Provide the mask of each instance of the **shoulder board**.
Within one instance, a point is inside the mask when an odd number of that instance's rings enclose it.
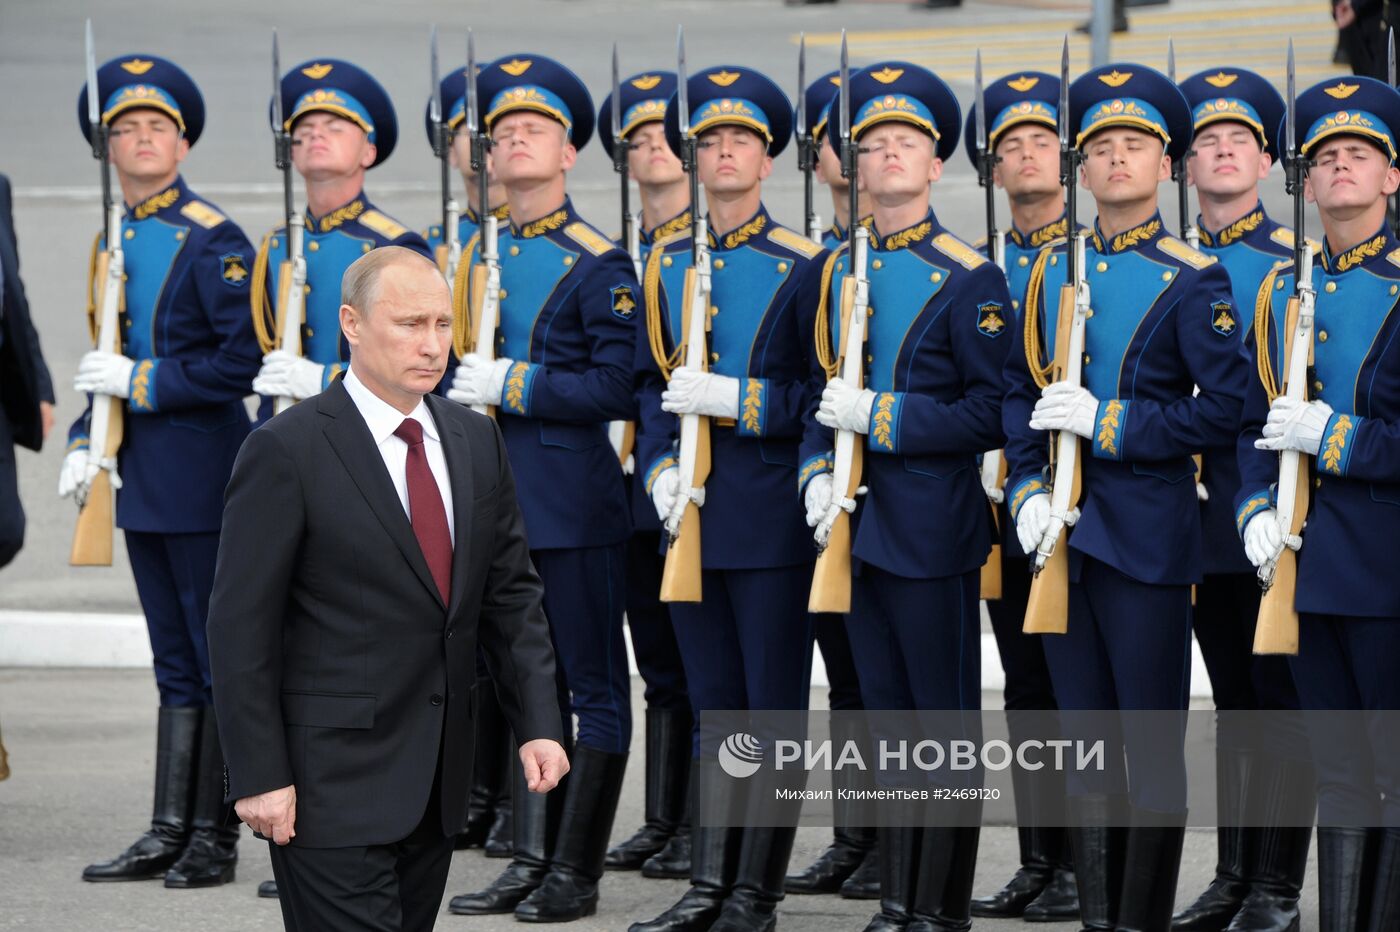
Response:
[[[1400,247],[1388,253],[1386,257],[1387,261],[1400,268]]]
[[[986,247],[988,243],[988,239],[985,235],[975,240],[972,244],[973,248],[980,250]]]
[[[931,245],[938,250],[956,261],[965,268],[973,269],[989,261],[978,252],[952,235],[945,232],[938,235],[931,241]]]
[[[1217,262],[1217,258],[1208,255],[1190,247],[1187,243],[1170,236],[1163,236],[1157,242],[1158,249],[1196,269],[1203,269]]]
[[[210,206],[199,201],[190,201],[183,206],[180,212],[182,216],[205,228],[213,228],[224,222],[227,218]]]
[[[822,247],[804,236],[786,228],[778,226],[773,228],[768,234],[768,239],[775,244],[785,247],[810,259],[821,253]]]
[[[578,243],[595,256],[600,256],[612,250],[617,248],[613,242],[587,224],[581,221],[575,221],[564,228],[564,233],[571,239]]]
[[[409,230],[390,217],[375,209],[363,211],[356,219],[362,225],[390,240],[396,239],[406,234]]]
[[[1294,247],[1296,241],[1294,233],[1290,228],[1280,226],[1273,230],[1269,238],[1274,242],[1290,249]]]

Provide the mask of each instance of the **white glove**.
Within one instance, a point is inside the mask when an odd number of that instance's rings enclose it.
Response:
[[[1016,526],[1018,538],[1024,552],[1029,555],[1035,554],[1049,526],[1050,520],[1050,496],[1046,494],[1035,494],[1025,500],[1017,513]]]
[[[68,452],[62,462],[58,484],[58,494],[62,499],[72,496],[81,489],[86,490],[98,472],[98,465],[89,463],[89,450],[85,448]]]
[[[863,434],[868,434],[875,393],[868,389],[858,389],[837,377],[828,381],[823,391],[816,418],[819,423],[834,430],[845,430]]]
[[[1333,414],[1333,409],[1324,401],[1313,401],[1305,403],[1280,395],[1273,403],[1262,431],[1263,437],[1254,444],[1257,449],[1278,451],[1295,450],[1315,457],[1320,450],[1327,423]]]
[[[806,510],[806,522],[809,527],[815,528],[829,509],[833,495],[833,476],[829,473],[818,473],[809,482],[804,492],[804,502]]]
[[[507,375],[515,361],[505,357],[488,360],[475,353],[462,357],[454,376],[452,386],[447,395],[449,399],[464,405],[478,405],[495,406],[500,404]]]
[[[1243,540],[1246,556],[1257,569],[1280,553],[1284,542],[1284,537],[1277,510],[1270,508],[1255,514],[1245,526]]]
[[[1196,489],[1197,497],[1199,502],[1208,502],[1210,499],[1210,495],[1208,489],[1203,483],[1197,482],[1196,485]]]
[[[325,366],[285,350],[272,350],[263,357],[263,364],[252,383],[253,392],[266,397],[290,397],[301,400],[320,394],[322,388]]]
[[[106,351],[91,350],[82,357],[78,371],[74,379],[74,387],[79,392],[105,395],[124,399],[129,397],[131,376],[135,363],[131,358]]]
[[[660,520],[664,523],[670,515],[680,493],[680,475],[677,467],[672,466],[665,469],[658,475],[652,485],[651,496]]]
[[[739,411],[739,379],[706,372],[683,366],[674,370],[671,378],[661,396],[661,406],[664,411],[674,414],[695,414],[714,417],[737,418]]]
[[[626,459],[622,462],[621,467],[622,471],[625,476],[632,476],[635,472],[635,454],[629,454]]]
[[[1045,387],[1032,413],[1029,425],[1032,429],[1048,431],[1068,431],[1084,438],[1092,438],[1099,402],[1095,396],[1083,387],[1063,382],[1055,382]]]

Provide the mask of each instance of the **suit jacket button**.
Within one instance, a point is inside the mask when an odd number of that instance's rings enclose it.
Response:
[[[434,706],[441,706],[443,703],[443,697],[439,694],[432,694],[430,697],[430,704]]]
[[[445,635],[447,639],[451,639],[453,635],[453,628],[448,628]]]

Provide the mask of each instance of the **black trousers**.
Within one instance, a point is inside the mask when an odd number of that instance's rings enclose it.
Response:
[[[13,437],[7,415],[0,409],[0,567],[4,567],[14,559],[23,544],[26,520],[19,495]]]
[[[391,844],[319,849],[269,844],[286,932],[430,932],[434,926],[445,890],[453,848],[453,839],[444,836],[440,822],[440,764],[425,812],[417,827],[405,839]]]

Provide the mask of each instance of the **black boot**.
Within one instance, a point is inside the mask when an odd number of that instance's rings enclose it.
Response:
[[[240,825],[231,805],[224,802],[224,761],[221,750],[216,717],[212,706],[206,708],[202,720],[191,835],[183,853],[165,875],[164,885],[168,888],[193,888],[218,886],[234,881]]]
[[[877,829],[880,872],[880,910],[865,927],[865,932],[903,932],[912,920],[912,911],[919,866],[918,862],[921,830],[912,824],[903,826]]]
[[[653,920],[630,924],[628,932],[707,932],[715,922],[734,883],[743,830],[738,828],[706,826],[698,824],[700,814],[727,810],[726,802],[732,798],[731,782],[706,773],[717,771],[717,764],[695,762],[691,771],[691,811],[696,820],[691,833],[691,885],[679,901]],[[697,803],[701,793],[714,804],[703,810]]]
[[[776,906],[783,899],[785,874],[796,832],[795,828],[752,827],[743,829],[743,837],[734,889],[724,903],[718,919],[710,928],[711,932],[769,932],[776,928]]]
[[[1017,830],[1021,866],[1007,883],[995,893],[972,901],[971,914],[976,917],[995,918],[1016,918],[1022,916],[1025,910],[1049,885],[1053,876],[1053,869],[1046,851],[1047,840],[1038,829],[1021,827]]]
[[[1185,830],[1185,814],[1153,812],[1134,808],[1132,812],[1132,824],[1128,831],[1123,881],[1117,928],[1121,932],[1166,932],[1170,929]]]
[[[1377,864],[1373,879],[1368,932],[1390,932],[1400,927],[1400,829],[1390,828],[1376,831],[1380,836]]]
[[[692,830],[690,813],[688,807],[675,832],[660,852],[647,859],[642,866],[641,872],[644,877],[656,879],[684,879],[690,876],[692,852]]]
[[[971,899],[980,834],[980,802],[956,803],[958,816],[948,825],[925,826],[922,835],[918,865],[917,884],[913,907],[913,920],[908,927],[908,932],[964,932],[972,928]]]
[[[1216,790],[1219,821],[1217,829],[1217,861],[1214,877],[1206,889],[1192,904],[1172,918],[1171,929],[1175,932],[1223,932],[1240,908],[1249,890],[1246,878],[1247,867],[1257,830],[1242,827],[1248,789],[1254,767],[1254,756],[1250,751],[1217,747]]]
[[[154,786],[154,801],[151,828],[126,850],[111,861],[91,865],[83,870],[82,880],[93,882],[141,880],[160,876],[180,857],[188,838],[196,751],[202,708],[161,707],[159,711]]]
[[[518,755],[514,755],[512,772],[513,856],[505,870],[485,890],[453,897],[449,903],[449,912],[458,915],[487,915],[513,912],[542,882],[549,869],[550,858],[558,835],[564,800],[573,781],[572,774],[566,775],[565,782],[546,794],[530,793],[527,788]]]
[[[1367,856],[1374,843],[1372,836],[1380,833],[1363,828],[1319,827],[1317,832],[1318,848],[1319,932],[1355,932],[1366,927],[1373,885],[1371,881],[1376,858]]]
[[[1031,811],[1026,815],[1038,834],[1033,842],[1051,867],[1050,878],[1039,894],[1022,910],[1021,917],[1026,922],[1057,922],[1078,919],[1080,914],[1069,832],[1063,827],[1066,795],[1062,776],[1050,778],[1043,771],[1032,780],[1022,780],[1028,784],[1027,797],[1031,803]],[[1026,822],[1018,813],[1018,822]],[[975,903],[973,915],[978,915]],[[1019,785],[1016,790],[1019,799]]]
[[[518,764],[518,750],[511,730],[503,725],[498,741],[499,751],[496,760],[498,793],[494,800],[494,816],[483,846],[484,855],[489,858],[512,858],[514,847],[513,813],[514,799],[514,775]]]
[[[1095,794],[1068,797],[1067,804],[1071,826],[1068,830],[1073,854],[1082,926],[1086,932],[1110,932],[1116,925],[1121,890],[1126,830],[1118,826],[1125,803],[1122,797]]]
[[[480,847],[485,844],[495,818],[496,801],[502,794],[502,769],[499,759],[500,753],[507,753],[503,733],[508,740],[509,732],[492,684],[489,680],[479,680],[472,686],[472,707],[475,711],[475,756],[473,764],[473,780],[469,795],[466,828],[456,839],[455,846],[458,850]]]
[[[872,846],[866,853],[860,864],[840,887],[839,894],[842,898],[861,900],[878,900],[880,896],[880,859],[878,845],[873,844],[874,829],[862,829],[872,834]]]
[[[1301,927],[1299,900],[1306,870],[1311,837],[1311,824],[1315,814],[1315,777],[1310,766],[1274,757],[1261,757],[1256,763],[1250,782],[1250,809],[1262,827],[1253,830],[1250,866],[1247,877],[1249,892],[1228,928],[1229,932],[1297,932]]]
[[[1080,912],[1076,876],[1072,866],[1056,864],[1051,880],[1036,899],[1027,906],[1021,917],[1025,922],[1061,922],[1080,918]],[[1065,844],[1069,844],[1066,830],[1061,830],[1065,835]]]
[[[608,851],[603,866],[609,870],[638,870],[651,857],[662,851],[682,820],[686,805],[691,753],[691,714],[687,711],[648,707],[646,711],[645,822],[632,836]]]
[[[864,859],[874,840],[872,831],[864,828],[851,830],[839,825],[833,829],[833,841],[818,857],[815,861],[800,873],[787,876],[784,884],[786,892],[797,894],[826,894],[838,892],[846,880],[853,875]]]
[[[261,898],[279,898],[279,891],[275,880],[267,880],[261,882],[257,889],[257,896]]]
[[[627,759],[627,753],[611,753],[580,746],[572,757],[572,777],[565,800],[557,843],[554,847],[549,869],[542,882],[515,910],[515,919],[528,922],[567,922],[595,914],[598,898],[598,882],[603,873],[605,853],[624,779]]]

